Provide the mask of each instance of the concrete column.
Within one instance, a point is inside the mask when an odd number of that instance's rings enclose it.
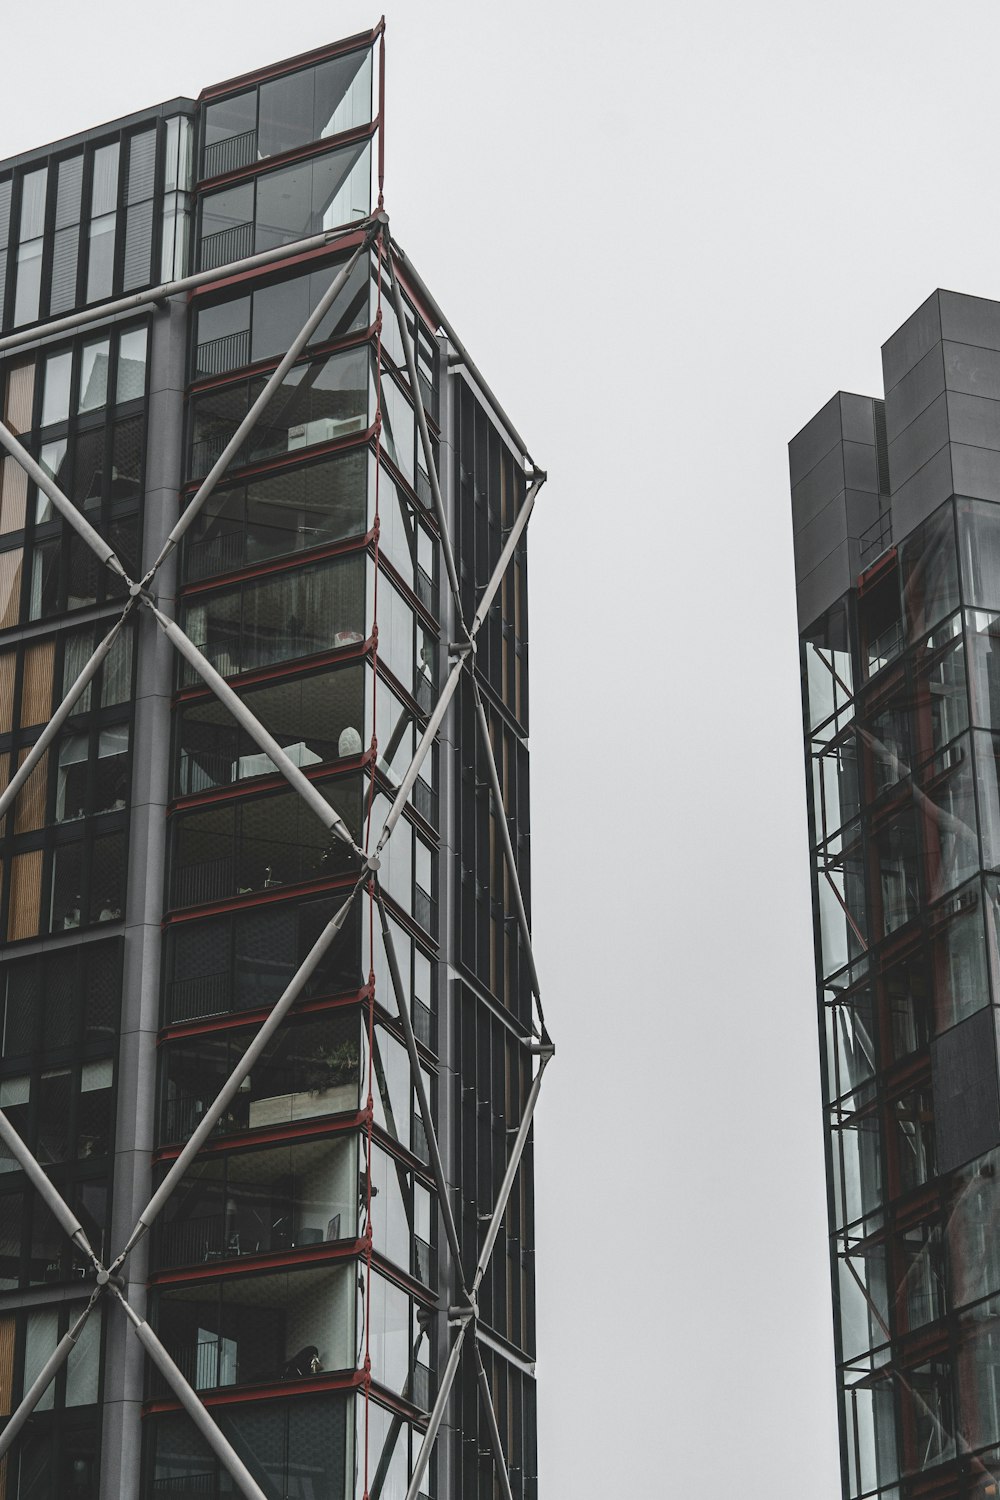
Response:
[[[160,1020],[161,920],[165,905],[166,809],[170,791],[170,700],[175,679],[175,653],[146,608],[137,611],[137,669],[132,748],[133,763],[126,904],[124,969],[118,1075],[118,1099],[111,1238],[105,1259],[121,1250],[152,1192],[150,1156],[155,1141],[156,1035]],[[178,513],[178,494],[182,480],[187,314],[186,301],[179,297],[154,315],[151,325],[149,390],[141,574],[153,563]],[[107,1302],[100,1500],[139,1500],[142,1438],[140,1413],[145,1381],[145,1354],[120,1311]],[[124,1266],[130,1305],[145,1315],[148,1240],[141,1241]],[[152,588],[165,612],[174,615],[176,554],[159,571]]]

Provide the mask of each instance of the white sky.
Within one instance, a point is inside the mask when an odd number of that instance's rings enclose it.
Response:
[[[836,1500],[838,1484],[786,452],[787,440],[837,388],[880,394],[879,346],[937,285],[1000,298],[996,172],[1000,14],[994,4],[840,0],[837,5],[719,0],[682,5],[403,0],[388,11],[387,205],[396,232],[551,477],[530,526],[534,921],[546,1006],[559,1051],[538,1106],[540,1490],[544,1500],[737,1493],[744,1500]],[[374,24],[379,14],[356,3],[55,3],[4,8],[0,155],[7,155]]]

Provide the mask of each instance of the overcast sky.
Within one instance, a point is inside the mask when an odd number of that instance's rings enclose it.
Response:
[[[559,1051],[543,1088],[537,1130],[541,1493],[544,1500],[727,1493],[745,1500],[833,1500],[839,1495],[786,443],[837,388],[881,394],[879,346],[937,285],[1000,298],[997,47],[1000,25],[996,4],[855,3],[594,4],[402,0],[387,12],[387,207],[398,235],[550,476],[530,527],[534,926],[546,1008]],[[4,156],[372,25],[379,14],[354,2],[48,3],[4,8],[0,154]]]

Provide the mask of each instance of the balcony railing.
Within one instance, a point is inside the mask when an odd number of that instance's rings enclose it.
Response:
[[[196,373],[198,377],[224,374],[248,364],[250,355],[250,329],[245,329],[198,344],[196,355]]]
[[[211,975],[175,980],[169,985],[166,1022],[171,1023],[183,1020],[195,1020],[225,1012],[231,1008],[231,975],[229,971],[221,971]]]
[[[215,574],[233,571],[243,566],[246,560],[246,532],[239,530],[194,541],[189,544],[187,554],[187,568],[189,577],[193,582]]]
[[[216,1496],[216,1476],[214,1471],[189,1475],[169,1476],[153,1479],[152,1490],[155,1495],[171,1496],[171,1500],[203,1500],[207,1496]]]
[[[181,907],[201,905],[236,894],[236,861],[231,855],[222,858],[176,868],[174,879],[173,905]]]
[[[204,152],[203,167],[203,178],[210,178],[231,172],[251,164],[257,158],[257,133],[255,128],[206,145]]]
[[[254,237],[254,224],[249,222],[235,225],[202,238],[200,249],[200,270],[211,270],[248,256],[253,253]]]
[[[886,666],[903,651],[905,644],[902,622],[897,620],[873,640],[869,642],[867,650],[868,677],[872,677]]]

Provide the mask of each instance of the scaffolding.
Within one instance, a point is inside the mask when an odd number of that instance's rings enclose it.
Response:
[[[124,608],[69,689],[0,798],[0,822],[12,811],[19,794],[86,690],[131,615],[146,609],[175,650],[226,708],[332,836],[346,846],[355,869],[354,885],[312,947],[138,1217],[130,1236],[105,1266],[78,1219],[1,1109],[0,1138],[62,1229],[87,1261],[95,1285],[86,1306],[53,1351],[0,1432],[0,1461],[10,1449],[78,1340],[95,1307],[104,1302],[120,1308],[148,1357],[246,1500],[267,1500],[262,1489],[149,1323],[132,1307],[126,1273],[128,1257],[155,1221],[346,923],[354,905],[364,892],[377,916],[427,1145],[440,1219],[452,1263],[456,1300],[437,1308],[449,1328],[450,1348],[409,1483],[406,1500],[416,1500],[447,1408],[464,1345],[472,1341],[477,1383],[501,1494],[512,1500],[508,1468],[479,1343],[477,1295],[492,1256],[529,1135],[543,1075],[555,1051],[546,1026],[528,922],[504,807],[502,787],[475,670],[477,638],[528,524],[545,475],[523,450],[526,493],[470,621],[464,615],[455,556],[395,264],[406,260],[392,239],[380,189],[378,209],[363,223],[360,241],[310,315],[172,529],[146,575],[133,581],[113,549],[7,427],[0,422],[0,445],[128,593]],[[383,267],[388,270],[455,621],[447,678],[376,838],[369,817],[362,847],[341,817],[166,610],[155,592],[158,572],[196,518],[363,256],[377,255],[380,297]],[[423,764],[441,729],[463,674],[469,681],[533,999],[529,1033],[516,1039],[531,1059],[531,1082],[477,1262],[470,1275],[463,1264],[451,1196],[379,878],[381,860]],[[358,234],[355,224],[121,298],[0,340],[0,352],[144,305],[165,307],[170,297]],[[472,364],[444,319],[441,325],[463,363]],[[370,1152],[372,1108],[370,1046],[367,1121]],[[366,1399],[372,1378],[367,1358],[362,1381]],[[371,1261],[370,1168],[369,1164],[368,1266]],[[369,1495],[366,1452],[364,1494]]]

